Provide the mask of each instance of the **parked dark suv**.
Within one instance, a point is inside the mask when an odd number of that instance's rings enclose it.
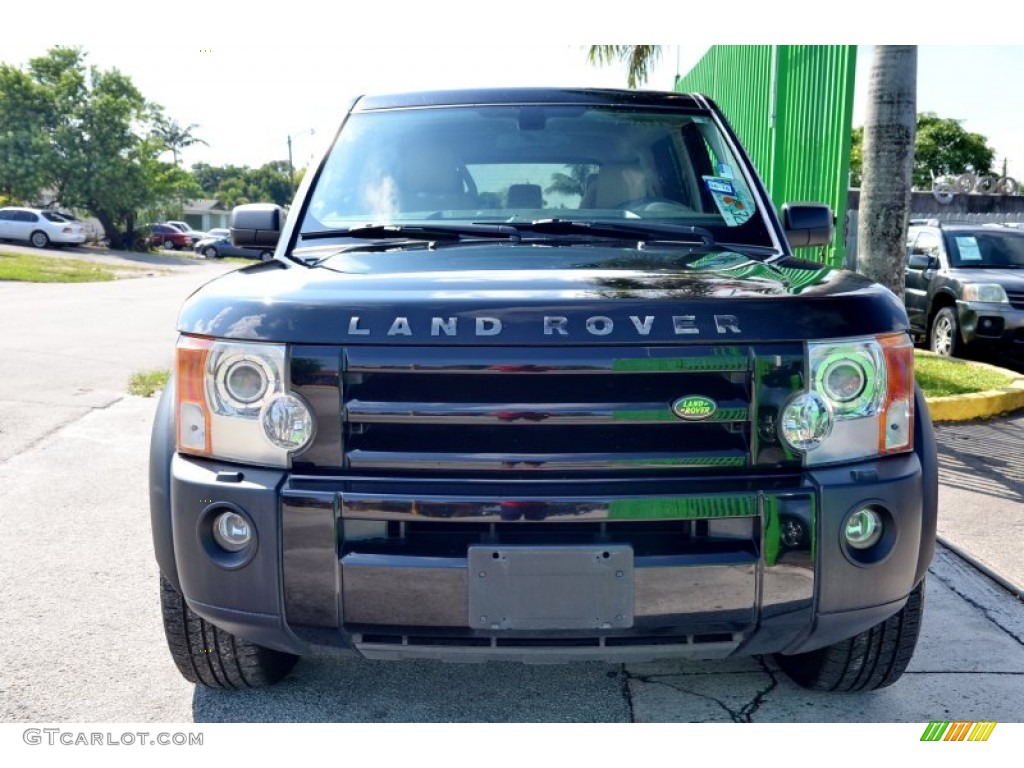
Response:
[[[931,350],[942,356],[961,356],[972,350],[987,350],[1019,357],[1024,353],[1024,230],[1008,225],[976,224],[941,224],[935,220],[913,220],[908,230],[905,293],[905,304],[913,332],[926,339]]]

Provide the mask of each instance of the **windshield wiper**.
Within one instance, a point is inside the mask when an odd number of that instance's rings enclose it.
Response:
[[[513,240],[519,240],[519,234],[516,228],[508,225],[492,224],[443,224],[433,225],[375,224],[373,225],[361,225],[344,229],[331,229],[302,233],[300,238],[307,240],[346,237],[369,239],[447,240],[456,241],[468,238],[479,238]]]
[[[529,222],[516,222],[512,225],[521,232],[526,231],[539,234],[588,236],[599,238],[621,238],[648,241],[669,241],[675,243],[691,244],[711,248],[715,243],[712,233],[704,228],[685,225],[658,224],[635,222],[580,221],[574,220],[553,218],[536,220]]]

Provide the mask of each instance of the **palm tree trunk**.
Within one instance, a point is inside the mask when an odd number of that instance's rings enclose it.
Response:
[[[902,299],[904,289],[905,241],[910,210],[916,121],[917,46],[876,46],[871,70],[864,130],[863,167],[858,220],[858,270],[891,290]]]

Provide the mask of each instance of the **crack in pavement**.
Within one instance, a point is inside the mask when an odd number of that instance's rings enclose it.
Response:
[[[760,708],[768,694],[776,688],[778,684],[778,679],[774,671],[768,665],[762,656],[757,656],[757,661],[769,678],[769,683],[767,687],[757,692],[753,700],[739,711],[742,719],[736,722],[754,722],[753,716]]]
[[[624,670],[627,695],[629,688],[628,684],[632,680],[648,684],[659,685],[717,704],[735,723],[752,723],[754,714],[761,708],[768,694],[778,686],[778,678],[775,672],[765,662],[759,655],[757,659],[764,673],[768,675],[769,681],[767,685],[756,692],[751,700],[736,711],[723,701],[710,695],[691,690],[685,686],[669,680],[659,679],[659,675],[632,675],[628,670]],[[629,703],[631,722],[635,722],[633,702],[630,696]],[[761,673],[744,672],[732,674],[739,674],[748,675]],[[696,675],[691,677],[708,677],[713,675]]]
[[[633,677],[627,672],[630,680],[637,680],[647,684],[660,685],[698,698],[707,700],[716,704],[729,715],[733,722],[737,722],[735,713],[723,702],[711,696],[692,691],[668,681],[656,679],[654,676],[645,676]],[[703,722],[701,721],[692,721],[695,722]]]
[[[632,678],[630,674],[623,664],[620,672],[622,679],[621,689],[628,711],[628,722],[632,723],[636,723],[635,710],[633,704],[633,700],[630,694],[629,683]]]

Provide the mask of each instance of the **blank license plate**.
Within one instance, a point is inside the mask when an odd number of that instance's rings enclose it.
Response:
[[[468,549],[469,580],[468,597],[470,625],[476,628],[498,630],[551,630],[627,628],[633,626],[633,551],[629,545],[599,546],[473,546]]]

